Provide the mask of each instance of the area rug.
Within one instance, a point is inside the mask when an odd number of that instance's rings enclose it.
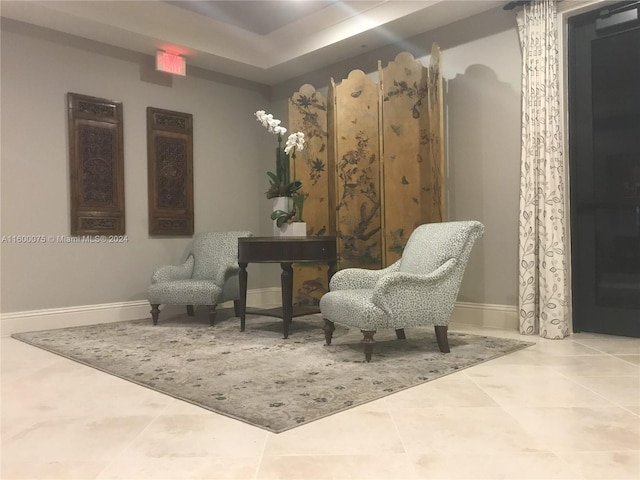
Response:
[[[406,328],[407,340],[397,340],[393,330],[377,332],[372,362],[364,362],[360,331],[336,325],[331,346],[325,346],[320,315],[311,315],[294,319],[288,340],[282,339],[282,321],[276,318],[248,315],[246,332],[240,332],[239,319],[227,310],[220,310],[215,327],[209,327],[206,315],[162,317],[155,328],[149,319],[16,334],[14,338],[138,384],[235,419],[278,433],[524,348],[533,344],[516,340],[449,332],[450,354],[442,354],[438,349],[433,328]]]

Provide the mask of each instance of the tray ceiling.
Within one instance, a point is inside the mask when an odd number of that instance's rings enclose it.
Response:
[[[505,1],[473,0],[405,1],[401,0],[371,1],[104,1],[52,1],[2,0],[0,13],[4,17],[63,32],[68,34],[151,55],[159,49],[185,55],[189,65],[272,85],[382,46],[398,42],[412,36],[503,5]]]

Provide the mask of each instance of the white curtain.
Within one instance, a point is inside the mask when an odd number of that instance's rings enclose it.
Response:
[[[517,17],[523,62],[522,69],[522,121],[519,232],[519,313],[520,333],[532,335],[538,333],[542,338],[560,339],[569,335],[567,249],[565,230],[565,189],[561,129],[559,86],[559,72],[556,5],[554,0],[533,0]]]

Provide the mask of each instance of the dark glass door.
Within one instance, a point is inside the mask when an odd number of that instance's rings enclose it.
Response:
[[[603,9],[571,18],[569,24],[569,83],[570,113],[569,122],[570,158],[573,316],[574,330],[640,337],[640,25],[637,19],[638,2],[626,2]],[[609,12],[626,13],[617,19]]]

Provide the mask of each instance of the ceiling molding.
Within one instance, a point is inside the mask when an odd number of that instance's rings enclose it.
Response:
[[[305,73],[386,45],[397,43],[409,37],[503,5],[505,1],[473,0],[396,1],[349,1],[313,2],[316,8],[310,8],[302,14],[289,14],[288,20],[279,24],[269,23],[262,26],[256,23],[257,13],[250,27],[238,25],[237,21],[224,21],[209,14],[205,14],[164,1],[56,1],[2,0],[0,14],[5,17],[153,56],[158,49],[184,55],[188,66],[194,66],[270,85],[274,85]],[[222,2],[230,15],[235,4],[239,15],[248,2],[254,8],[263,9],[262,17],[274,16],[295,6],[296,1],[230,2]],[[263,35],[246,29],[269,32]],[[201,2],[213,7],[218,2]]]

